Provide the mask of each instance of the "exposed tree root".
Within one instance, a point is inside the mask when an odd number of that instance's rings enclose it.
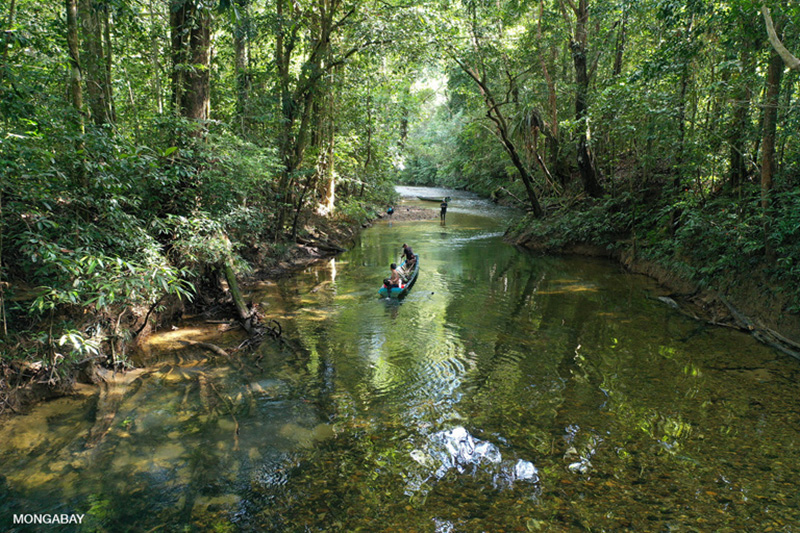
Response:
[[[790,340],[771,329],[763,326],[758,326],[736,309],[721,295],[717,295],[720,301],[727,307],[733,318],[737,327],[741,330],[751,333],[757,340],[799,360],[800,360],[800,345]]]
[[[216,354],[224,357],[228,357],[230,355],[227,351],[216,345],[211,343],[203,342],[192,341],[182,340],[177,341],[186,346],[194,346],[206,349]]]

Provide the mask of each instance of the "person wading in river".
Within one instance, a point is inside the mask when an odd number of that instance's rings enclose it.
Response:
[[[440,205],[441,210],[440,213],[440,219],[443,223],[445,221],[447,208],[448,206],[447,198],[445,198]]]

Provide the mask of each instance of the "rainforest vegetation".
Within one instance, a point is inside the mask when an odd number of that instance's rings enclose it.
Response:
[[[0,48],[0,346],[3,383],[19,365],[56,384],[78,365],[97,360],[124,367],[126,343],[173,301],[192,302],[226,272],[230,283],[276,258],[322,223],[361,225],[393,201],[393,184],[426,184],[468,189],[529,211],[513,230],[554,249],[570,241],[627,247],[706,286],[733,283],[731,272],[759,273],[773,292],[783,294],[780,313],[800,313],[800,96],[795,55],[800,51],[800,4],[752,0],[582,0],[419,2],[408,0],[2,0]]]

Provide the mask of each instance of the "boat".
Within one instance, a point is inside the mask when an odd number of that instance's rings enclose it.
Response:
[[[448,203],[451,199],[449,196],[445,197],[429,197],[417,196],[418,199],[424,201],[438,202],[442,202],[443,200]]]
[[[420,266],[419,256],[415,253],[416,262],[413,270],[405,283],[401,283],[399,287],[394,287],[390,289],[384,284],[381,287],[378,292],[382,297],[399,298],[404,297],[416,281]],[[405,265],[406,261],[403,261],[400,266],[402,267]]]

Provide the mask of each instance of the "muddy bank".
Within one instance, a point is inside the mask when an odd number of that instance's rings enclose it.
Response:
[[[800,360],[800,316],[785,311],[791,303],[782,291],[771,287],[757,269],[746,273],[728,272],[726,287],[703,288],[689,278],[658,263],[637,256],[635,246],[626,239],[617,241],[614,246],[606,247],[588,243],[572,242],[559,247],[548,246],[537,241],[530,235],[507,235],[507,241],[516,246],[543,253],[603,257],[617,261],[629,272],[645,275],[654,279],[666,289],[659,299],[697,320],[716,326],[734,328],[751,334],[762,342]]]
[[[383,213],[377,216],[381,219],[389,221],[399,221],[397,222],[409,221],[428,220],[438,218],[440,210],[436,209],[432,209],[412,206],[399,205],[392,214]]]
[[[140,371],[148,357],[141,358],[141,347],[152,334],[174,329],[177,324],[198,324],[218,322],[223,330],[236,329],[237,313],[225,279],[216,273],[208,284],[199,284],[194,302],[190,303],[173,297],[165,297],[154,305],[113,309],[103,320],[117,327],[103,342],[100,353],[83,361],[71,368],[67,374],[56,375],[44,361],[33,362],[23,359],[0,362],[0,426],[4,417],[25,412],[27,408],[37,403],[75,393],[79,389],[104,388],[125,378],[132,371]],[[297,240],[284,248],[280,257],[263,252],[269,248],[249,250],[245,257],[254,269],[250,275],[239,280],[245,294],[261,284],[289,275],[317,261],[328,259],[346,250],[354,238],[362,229],[370,226],[371,222],[361,224],[352,220],[314,218],[299,232]],[[95,315],[86,315],[86,323],[98,322],[102,319]],[[203,348],[203,339],[190,342]],[[239,341],[246,335],[242,329]]]

